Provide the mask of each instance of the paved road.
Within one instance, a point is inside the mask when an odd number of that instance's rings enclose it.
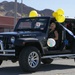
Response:
[[[39,70],[40,71],[38,71],[34,73],[31,73],[27,74],[29,73],[24,73],[20,68],[18,62],[17,63],[13,63],[10,61],[3,61],[2,65],[0,67],[0,75],[75,75],[75,64],[74,60],[70,59],[64,59],[66,60],[61,59],[63,60],[59,59],[61,60],[54,60],[52,64],[48,65],[44,65],[42,64]]]

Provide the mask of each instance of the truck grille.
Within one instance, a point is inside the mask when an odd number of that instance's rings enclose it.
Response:
[[[15,50],[12,48],[8,48],[10,47],[9,44],[11,43],[10,38],[11,37],[0,35],[0,56],[15,56]]]
[[[0,37],[0,40],[4,41],[3,42],[4,49],[6,49],[8,46],[8,38],[6,37]]]

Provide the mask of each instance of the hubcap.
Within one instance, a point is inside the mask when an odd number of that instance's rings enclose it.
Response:
[[[28,59],[28,63],[31,68],[34,68],[38,65],[39,61],[39,55],[35,52],[31,52],[29,55]]]

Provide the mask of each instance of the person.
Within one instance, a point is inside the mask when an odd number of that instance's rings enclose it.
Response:
[[[49,29],[49,33],[48,38],[53,38],[56,42],[56,46],[55,47],[59,46],[58,45],[58,39],[59,39],[58,35],[59,35],[57,30],[56,27],[56,23],[54,22],[53,21],[50,25]]]

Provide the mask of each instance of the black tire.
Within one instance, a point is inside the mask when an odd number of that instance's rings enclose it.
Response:
[[[40,56],[40,53],[39,50],[36,47],[28,47],[23,49],[21,53],[20,53],[20,56],[19,56],[19,64],[20,64],[20,66],[23,69],[23,71],[25,71],[25,72],[34,72],[34,71],[37,71],[38,68],[39,68],[41,62],[41,56]],[[33,63],[33,61],[37,62],[38,61],[38,64],[36,65],[36,67],[33,67],[33,68],[30,66],[28,61],[29,61]],[[38,60],[36,61],[32,59],[32,56],[30,56],[31,53],[35,53],[35,55],[32,55],[34,56],[37,55]],[[34,59],[36,58],[35,56]],[[30,56],[30,59],[29,56]],[[29,58],[29,59],[28,58]],[[35,64],[34,65],[35,65]]]
[[[0,60],[0,66],[2,64],[2,60]]]
[[[53,60],[54,59],[42,59],[42,63],[45,64],[51,64]]]
[[[72,46],[72,53],[75,54],[75,40]]]

